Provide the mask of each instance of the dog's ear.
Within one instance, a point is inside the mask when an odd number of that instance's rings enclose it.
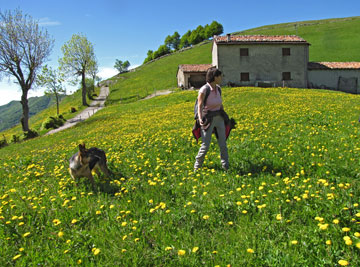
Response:
[[[79,144],[79,151],[82,153],[86,152],[85,151],[85,144]]]

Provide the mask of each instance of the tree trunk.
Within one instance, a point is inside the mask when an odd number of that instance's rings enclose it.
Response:
[[[57,108],[57,116],[59,116],[59,98],[57,93],[55,93]]]
[[[88,106],[87,102],[86,101],[86,90],[87,92],[86,87],[85,76],[85,72],[82,72],[82,103],[84,106]]]
[[[29,122],[28,124],[29,118],[29,111],[27,95],[28,95],[28,90],[27,88],[23,88],[22,90],[23,92],[20,103],[22,104],[22,116],[20,121],[21,121],[22,126],[22,130],[25,132],[29,131]]]

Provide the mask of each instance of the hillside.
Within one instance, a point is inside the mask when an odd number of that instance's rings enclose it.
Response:
[[[264,26],[235,33],[233,34],[253,34],[276,35],[298,35],[306,40],[311,44],[310,49],[310,61],[360,61],[360,55],[359,51],[360,43],[360,35],[357,33],[360,28],[360,17],[352,17],[348,18],[331,19],[323,20],[298,22]],[[114,77],[113,80],[118,81],[111,88],[109,103],[117,103],[127,101],[133,101],[150,94],[155,90],[159,90],[172,88],[176,88],[177,84],[176,75],[179,64],[207,64],[211,63],[211,42],[207,42],[180,53],[175,53],[171,55],[160,59],[152,63],[139,67],[136,72],[131,72]]]
[[[360,266],[359,250],[360,190],[358,161],[360,148],[358,120],[359,112],[359,96],[323,90],[305,90],[285,88],[224,88],[223,93],[225,110],[239,122],[228,141],[231,169],[225,173],[221,168],[215,137],[202,170],[195,174],[192,170],[195,156],[200,146],[192,136],[194,91],[177,92],[167,96],[160,96],[149,100],[110,106],[100,111],[88,120],[72,128],[56,134],[9,146],[0,150],[0,196],[2,200],[0,218],[0,265],[46,265],[143,266],[217,266],[337,266],[339,261],[346,261],[352,266]],[[96,146],[106,151],[109,167],[114,174],[112,181],[96,176],[97,190],[92,192],[88,179],[80,179],[76,188],[68,172],[68,160],[77,150],[78,144],[84,142],[90,147]]]
[[[349,18],[344,18],[320,20],[296,22],[264,26],[235,33],[236,34],[251,34],[278,35],[297,35],[308,41],[311,45],[309,49],[310,61],[320,62],[323,61],[332,61],[336,62],[349,61],[360,61],[360,37],[359,33],[360,25],[360,17],[347,17]]]
[[[19,124],[22,113],[22,107],[20,101],[12,101],[7,104],[0,107],[0,132]],[[29,103],[29,116],[31,117],[35,115],[41,111],[48,108],[52,105],[56,104],[55,97],[45,96],[46,95],[39,97],[32,97],[28,99]],[[64,98],[66,96],[60,96],[60,100]]]

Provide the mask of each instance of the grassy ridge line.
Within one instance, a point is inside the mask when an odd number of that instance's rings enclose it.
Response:
[[[177,87],[177,81],[176,74],[177,76],[178,65],[183,64],[207,64],[211,63],[211,42],[182,52],[173,54],[141,67],[134,72],[119,75],[120,79],[114,84],[110,86],[111,93],[107,103],[119,103],[120,101],[125,102],[128,100],[133,101],[151,94],[156,90],[168,89]]]
[[[360,55],[359,51],[360,43],[360,37],[358,29],[360,28],[360,17],[350,17],[348,18],[330,19],[287,23],[264,26],[235,33],[238,34],[253,34],[276,35],[297,35],[303,38],[311,44],[309,51],[310,61],[320,62],[325,61],[343,62],[348,61],[360,61]]]
[[[336,265],[339,260],[346,260],[356,267],[360,262],[357,244],[360,240],[355,234],[359,232],[360,198],[359,170],[358,161],[360,150],[357,103],[360,96],[329,91],[271,88],[223,88],[224,104],[228,113],[238,121],[238,127],[231,134],[228,144],[232,168],[225,174],[221,169],[215,140],[205,162],[205,168],[195,175],[191,172],[198,147],[191,134],[193,100],[197,93],[193,91],[180,92],[130,104],[109,106],[74,128],[49,136],[32,140],[0,150],[0,195],[2,199],[0,219],[0,255],[0,264],[37,265],[74,265],[80,262],[86,265],[103,265],[145,266],[149,264],[168,266],[224,266],[228,264],[232,266],[309,266]],[[85,178],[75,188],[67,172],[68,160],[82,141],[106,150],[110,169],[116,173],[115,181],[102,183],[98,178],[99,192],[92,193]],[[354,244],[347,246],[343,236],[349,236]],[[330,239],[332,246],[326,244]]]

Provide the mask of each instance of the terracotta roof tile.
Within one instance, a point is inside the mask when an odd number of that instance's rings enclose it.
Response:
[[[308,69],[313,69],[311,70],[320,69],[360,69],[360,62],[309,62],[308,65]]]
[[[226,43],[294,43],[298,44],[299,43],[308,44],[307,41],[300,37],[295,35],[232,35],[228,36],[215,36],[214,39],[216,43],[221,43],[219,44]]]
[[[210,64],[182,64],[184,65],[179,65],[179,69],[180,69],[184,72],[205,72],[210,68],[213,66]]]

